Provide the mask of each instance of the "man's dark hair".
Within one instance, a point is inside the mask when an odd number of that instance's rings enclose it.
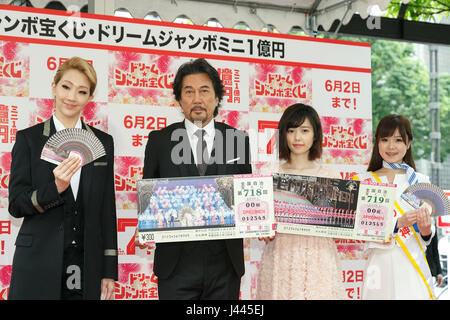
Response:
[[[173,92],[177,101],[181,101],[182,82],[185,76],[193,74],[198,74],[202,73],[207,74],[212,82],[214,88],[215,94],[219,101],[218,105],[215,109],[213,114],[215,118],[218,114],[218,111],[220,107],[220,103],[222,99],[224,92],[224,87],[220,78],[218,71],[212,66],[203,58],[199,58],[182,64],[178,70],[173,83]]]

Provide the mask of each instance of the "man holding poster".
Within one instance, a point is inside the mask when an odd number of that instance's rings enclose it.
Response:
[[[163,129],[150,132],[145,152],[143,179],[212,175],[251,174],[249,143],[247,134],[223,123],[214,121],[224,92],[222,82],[216,69],[203,59],[196,59],[182,65],[178,70],[173,83],[173,91],[185,117],[184,121],[175,123]],[[224,240],[195,241],[185,242],[157,243],[154,260],[154,272],[158,279],[159,299],[239,299],[240,279],[244,272],[243,239]],[[146,248],[145,244],[139,247]]]

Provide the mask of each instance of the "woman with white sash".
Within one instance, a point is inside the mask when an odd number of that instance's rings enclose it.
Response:
[[[362,291],[362,299],[435,299],[432,278],[425,254],[426,246],[430,243],[435,231],[431,223],[430,213],[426,208],[414,209],[401,199],[401,195],[408,186],[421,182],[429,182],[429,178],[415,171],[415,166],[411,148],[413,138],[410,123],[406,117],[399,115],[390,115],[383,118],[378,125],[375,135],[375,141],[371,158],[367,172],[358,175],[353,178],[360,181],[369,180],[375,182],[397,184],[396,199],[394,210],[394,229],[390,241],[382,243],[367,242],[368,257]]]

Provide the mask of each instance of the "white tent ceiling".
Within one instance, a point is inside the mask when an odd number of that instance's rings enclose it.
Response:
[[[307,17],[316,17],[315,26],[321,25],[325,30],[329,29],[334,20],[343,20],[344,25],[348,22],[354,12],[359,12],[363,18],[367,17],[371,7],[377,4],[383,11],[391,0],[281,0],[255,0],[251,1],[237,0],[163,0],[147,2],[143,1],[130,6],[130,0],[115,0],[116,7],[126,8],[132,16],[142,18],[150,11],[155,11],[160,15],[163,21],[172,21],[177,17],[183,14],[193,20],[194,24],[203,24],[211,18],[215,18],[225,27],[231,28],[239,22],[244,22],[253,30],[260,30],[267,25],[272,25],[282,33],[288,33],[295,25],[307,31],[310,25]]]
[[[280,33],[287,33],[294,27],[299,27],[305,31],[313,31],[320,25],[325,30],[329,29],[335,20],[340,20],[344,25],[349,22],[353,14],[357,13],[364,19],[369,15],[373,7],[377,5],[382,12],[387,7],[391,0],[254,0],[250,1],[244,0],[153,0],[149,1],[135,0],[58,0],[67,8],[80,8],[89,3],[89,11],[97,14],[113,15],[116,10],[125,9],[135,18],[143,18],[149,13],[157,13],[163,21],[173,21],[178,17],[182,15],[186,16],[192,20],[194,24],[202,25],[212,18],[217,19],[223,27],[231,28],[238,23],[245,22],[253,30],[261,30],[268,25],[273,25]],[[43,9],[51,0],[30,0],[33,6]],[[11,3],[11,0],[0,0],[0,3]],[[402,0],[403,3],[407,3],[411,0]]]

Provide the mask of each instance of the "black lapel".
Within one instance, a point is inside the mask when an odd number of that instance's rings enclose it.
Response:
[[[55,132],[56,134],[56,129],[52,119],[52,116],[43,123],[43,128],[41,138],[41,144],[42,146],[41,151],[45,144],[51,135],[52,136]],[[54,164],[44,160],[41,160],[46,162],[50,170],[52,171],[58,166]]]

